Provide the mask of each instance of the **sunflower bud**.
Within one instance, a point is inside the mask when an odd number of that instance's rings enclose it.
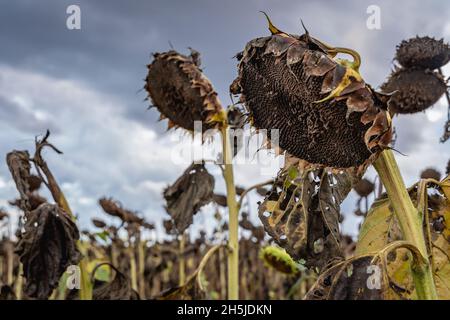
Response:
[[[266,265],[282,273],[289,275],[297,275],[300,271],[299,267],[292,258],[292,257],[288,255],[284,249],[278,247],[272,246],[268,246],[261,249],[260,254],[260,258],[264,261]]]

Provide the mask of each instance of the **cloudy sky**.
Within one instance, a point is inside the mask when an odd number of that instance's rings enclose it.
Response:
[[[13,149],[33,149],[35,136],[44,133],[47,128],[52,132],[51,141],[65,153],[61,157],[47,150],[45,156],[64,190],[84,229],[88,227],[91,216],[102,214],[96,200],[105,194],[119,199],[128,207],[139,211],[150,221],[159,222],[165,215],[161,194],[162,188],[174,181],[187,165],[177,157],[173,147],[180,139],[180,133],[165,133],[165,121],[157,122],[158,114],[153,110],[147,111],[148,102],[142,88],[150,53],[170,49],[169,41],[178,51],[187,53],[189,45],[201,52],[203,70],[213,83],[223,103],[229,105],[228,87],[236,75],[236,62],[232,58],[250,39],[268,34],[264,18],[258,11],[266,10],[279,28],[291,33],[301,33],[301,18],[313,36],[335,45],[354,48],[359,51],[363,59],[361,72],[366,81],[377,88],[390,72],[396,45],[403,39],[418,35],[429,35],[450,40],[450,4],[446,1],[361,1],[202,1],[143,1],[95,0],[66,1],[0,0],[0,153],[4,156]],[[442,144],[438,142],[446,116],[446,105],[443,99],[426,113],[395,118],[398,136],[396,148],[408,156],[396,155],[408,185],[414,183],[423,167],[432,166],[443,172],[450,155],[450,142]],[[7,206],[7,200],[15,198],[16,192],[4,160],[0,165],[0,206]],[[236,166],[236,179],[239,184],[248,185],[265,180],[256,164]],[[73,3],[81,7],[81,30],[68,30],[66,26],[66,8]],[[378,5],[381,11],[381,30],[369,30],[366,26],[368,5]],[[348,218],[343,225],[346,231],[355,235],[357,220]],[[344,204],[344,212],[352,212],[354,199],[353,194]],[[201,224],[211,218],[211,214],[197,215],[195,222]],[[223,184],[218,174],[216,181],[218,190],[223,190]],[[369,169],[368,176],[373,177],[373,171]],[[446,71],[450,77],[450,67]]]

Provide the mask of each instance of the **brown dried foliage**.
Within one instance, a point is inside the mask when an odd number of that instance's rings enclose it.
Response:
[[[174,184],[166,188],[163,194],[166,201],[166,210],[172,218],[179,233],[182,233],[192,222],[194,216],[202,206],[213,200],[214,193],[213,193],[215,181],[213,176],[209,174],[204,165],[192,163],[185,171],[175,182]]]
[[[41,205],[33,211],[27,214],[27,219],[24,226],[25,232],[21,234],[21,238],[17,244],[16,251],[23,265],[23,270],[26,281],[25,293],[29,296],[40,299],[47,299],[52,292],[53,289],[57,287],[60,277],[69,265],[73,265],[78,263],[81,257],[80,253],[76,247],[76,242],[79,238],[79,233],[77,227],[67,213],[56,205],[46,204]]]
[[[281,171],[270,192],[259,207],[259,216],[267,233],[296,260],[303,259],[308,267],[317,267],[321,269],[330,263],[343,258],[339,228],[340,205],[351,189],[351,179],[347,172],[337,173],[332,173],[322,169],[300,171],[295,167],[290,167]]]

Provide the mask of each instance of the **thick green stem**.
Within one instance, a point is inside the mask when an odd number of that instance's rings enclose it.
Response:
[[[232,162],[232,157],[230,139],[226,125],[221,131],[222,135],[223,149],[224,173],[223,173],[226,185],[227,195],[227,204],[229,212],[229,240],[228,244],[230,249],[228,255],[228,300],[235,300],[239,299],[239,261],[238,218],[238,207],[236,199],[236,194]]]
[[[416,263],[412,268],[412,273],[417,293],[418,299],[429,300],[437,299],[436,290],[430,265],[428,255],[422,224],[423,220],[418,210],[414,206],[410,198],[401,175],[394,156],[392,150],[384,150],[374,164],[374,165],[385,188],[392,207],[400,224],[404,239],[414,245],[426,259],[426,263]]]

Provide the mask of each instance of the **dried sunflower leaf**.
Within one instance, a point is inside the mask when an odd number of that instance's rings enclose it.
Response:
[[[28,296],[40,299],[46,299],[51,294],[53,289],[57,287],[59,279],[68,266],[77,264],[81,260],[81,255],[77,248],[76,243],[79,238],[79,233],[75,224],[69,216],[61,209],[56,205],[46,203],[41,205],[36,209],[26,214],[26,221],[24,226],[25,232],[21,234],[16,249],[23,267],[24,276],[26,280],[25,292]]]
[[[378,300],[383,299],[384,294],[387,290],[387,286],[381,273],[377,274],[378,276],[375,281],[379,281],[379,285],[375,282],[372,287],[369,283],[373,271],[369,272],[372,268],[384,271],[380,263],[373,263],[373,256],[364,256],[353,258],[337,264],[328,269],[321,275],[305,297],[308,300]]]
[[[202,300],[206,299],[207,295],[204,289],[200,286],[196,276],[192,276],[187,282],[187,283],[179,287],[171,288],[163,292],[156,300]]]
[[[306,265],[321,268],[336,259],[341,259],[342,255],[340,243],[339,222],[339,206],[350,190],[351,184],[348,173],[334,174],[322,169],[308,170],[295,177],[288,173],[292,172],[291,167],[281,171],[273,187],[259,208],[259,216],[268,234],[295,259],[305,259]]]
[[[193,217],[201,207],[213,200],[214,193],[213,193],[215,181],[213,176],[209,174],[204,165],[205,164],[196,164],[194,163],[186,169],[182,176],[177,179],[175,183],[164,190],[164,197],[166,201],[166,209],[174,221],[176,229],[181,233],[192,223]]]
[[[16,151],[16,150],[7,154],[6,161],[14,181],[17,189],[21,197],[17,201],[17,206],[24,211],[27,211],[31,209],[30,201],[29,198],[32,191],[29,183],[31,177],[30,168],[31,170],[30,161],[30,157],[28,151]]]
[[[427,213],[428,226],[424,223],[424,232],[428,236],[428,249],[431,253],[432,265],[437,292],[440,299],[450,299],[450,228],[448,222],[450,218],[450,202],[445,192],[446,181],[445,179],[437,186],[440,194],[428,194],[428,190],[436,190],[436,186],[423,180],[409,189],[410,196],[413,201],[423,213]],[[401,231],[396,218],[390,206],[389,199],[384,197],[374,202],[361,228],[355,254],[360,255],[378,251],[393,241],[401,239]],[[408,299],[416,297],[413,280],[411,274],[411,260],[406,252],[398,250],[397,254],[389,256],[388,273],[393,283],[404,291],[399,297]]]
[[[95,280],[93,292],[93,300],[139,300],[139,296],[137,292],[131,288],[131,283],[129,278],[125,274],[121,273],[118,269],[111,265],[112,264],[107,263],[115,272],[114,278],[111,282],[107,282]],[[93,271],[93,275],[95,272],[100,266],[105,265],[105,263],[103,263],[96,266]]]

